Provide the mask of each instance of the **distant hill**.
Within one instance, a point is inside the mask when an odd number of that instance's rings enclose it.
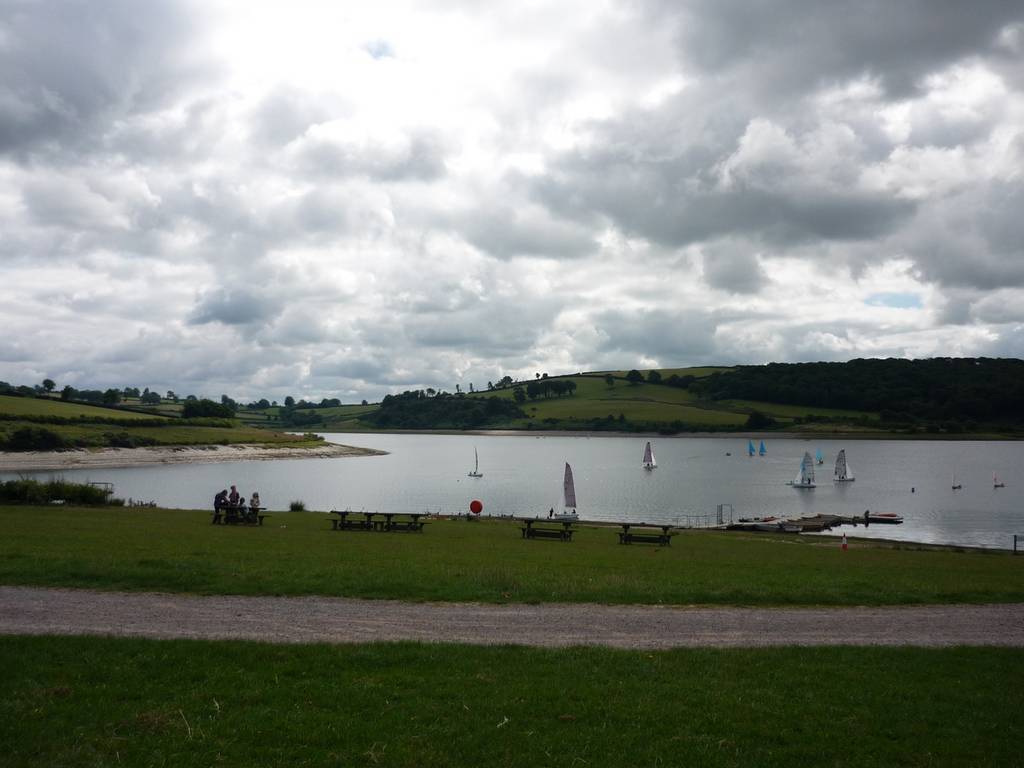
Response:
[[[332,430],[491,428],[682,433],[697,431],[787,430],[857,434],[981,434],[1015,436],[1024,431],[1024,361],[1012,359],[855,360],[845,363],[811,363],[598,372],[537,378],[494,389],[456,395],[407,393],[384,419],[376,406],[344,406],[316,416],[319,428]],[[515,402],[519,412],[473,404],[490,398]]]

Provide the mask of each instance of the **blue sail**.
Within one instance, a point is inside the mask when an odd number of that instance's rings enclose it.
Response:
[[[752,440],[748,440],[748,455],[751,456],[755,455],[755,448],[753,443]]]
[[[758,452],[760,456],[764,456],[766,453],[766,447],[763,440],[761,440],[760,443],[759,450]]]

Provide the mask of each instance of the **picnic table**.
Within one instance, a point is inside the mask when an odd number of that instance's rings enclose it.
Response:
[[[349,510],[331,510],[330,514],[339,516],[331,521],[333,530],[339,531],[343,530],[377,532],[422,532],[426,522],[421,520],[428,513],[356,512]]]
[[[538,519],[526,518],[521,521],[526,524],[521,528],[522,538],[527,539],[547,538],[556,539],[567,542],[572,540],[572,536],[575,531],[572,527],[573,521],[568,520],[555,522]]]
[[[618,533],[620,544],[645,543],[651,543],[666,546],[671,546],[671,538],[674,534],[670,532],[672,525],[649,525],[645,523],[636,524],[628,523],[621,523],[622,531]],[[634,531],[630,529],[635,528],[639,529]]]
[[[234,525],[253,525],[262,526],[265,518],[270,515],[260,513],[265,511],[265,507],[253,507],[226,505],[219,509],[215,509],[212,514],[211,524]]]

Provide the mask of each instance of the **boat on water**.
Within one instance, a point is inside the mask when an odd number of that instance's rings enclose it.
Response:
[[[758,451],[759,456],[765,456],[766,454],[766,448],[765,444],[763,440],[761,440],[760,443]]]
[[[867,512],[865,519],[867,523],[896,524],[903,524],[903,517],[895,513],[883,512]]]
[[[657,467],[657,466],[650,440],[649,442],[647,440],[643,454],[642,465],[645,470],[652,470]]]
[[[756,451],[754,444],[752,440],[748,440],[748,455],[752,457],[755,455]]]
[[[951,488],[953,491],[962,489],[962,484],[958,483],[954,473],[951,480]]]
[[[474,469],[468,473],[469,477],[481,478],[483,474],[479,472],[479,462],[478,453],[476,447],[474,449],[474,454],[475,460],[474,465]]]
[[[997,474],[993,472],[993,488],[1005,488],[1005,483],[999,479]]]
[[[815,458],[817,465],[824,465],[824,456],[821,449],[817,449]]]
[[[814,466],[813,460],[809,452],[805,452],[801,462],[799,471],[795,479],[787,484],[796,488],[809,489],[816,488]]]
[[[845,449],[841,449],[837,456],[834,472],[834,482],[853,482],[855,478],[847,461],[845,453]]]
[[[561,521],[574,521],[579,520],[576,507],[577,505],[572,469],[568,462],[566,461],[563,480],[563,512],[557,514],[552,511],[549,514],[549,519]]]

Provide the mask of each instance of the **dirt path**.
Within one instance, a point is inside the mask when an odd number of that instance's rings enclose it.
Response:
[[[925,646],[975,645],[1024,647],[1024,604],[794,609],[653,607],[552,604],[538,605],[427,604],[316,597],[293,598],[220,596],[204,597],[148,593],[124,593],[0,586],[0,634],[108,635],[159,638],[248,639],[270,642],[313,642],[346,643],[404,640],[482,644],[513,644],[552,647],[595,645],[625,648],[740,647],[791,645],[902,645]]]

